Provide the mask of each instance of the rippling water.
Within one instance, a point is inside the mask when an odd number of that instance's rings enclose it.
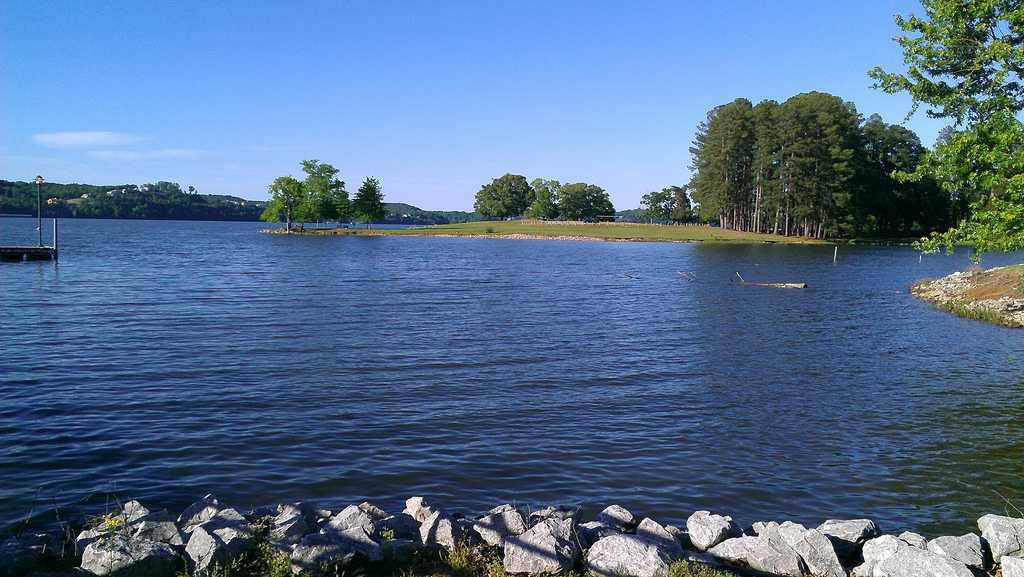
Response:
[[[178,509],[208,491],[241,506],[310,498],[328,506],[369,498],[396,510],[404,497],[420,493],[473,512],[504,502],[577,504],[589,509],[613,502],[678,523],[699,507],[731,513],[742,522],[786,518],[812,523],[834,516],[872,516],[887,529],[912,528],[930,534],[966,530],[980,514],[1005,510],[997,492],[1024,502],[1024,334],[936,312],[907,294],[911,281],[964,268],[966,256],[924,258],[905,248],[842,248],[834,266],[831,247],[736,246],[422,238],[286,238],[258,235],[259,223],[64,220],[61,263],[0,264],[0,523],[9,523],[54,507],[94,507],[111,492]],[[733,282],[736,270],[753,279],[809,282],[805,292],[742,287]],[[31,241],[33,223],[25,219],[0,219],[0,242]],[[987,258],[986,266],[1022,260],[1015,255]]]

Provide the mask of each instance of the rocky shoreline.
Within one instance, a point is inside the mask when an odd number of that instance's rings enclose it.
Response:
[[[986,321],[1013,328],[1024,328],[1024,264],[983,270],[974,270],[963,272],[957,272],[939,279],[922,281],[912,285],[911,294],[940,308],[963,317]]]
[[[421,497],[408,498],[403,511],[392,515],[366,501],[333,512],[309,503],[285,504],[242,513],[209,494],[175,516],[164,510],[151,510],[137,501],[126,502],[118,510],[90,521],[73,538],[31,533],[0,540],[0,575],[52,577],[102,575],[121,577],[340,575],[449,575],[461,577],[555,574],[602,577],[705,577],[737,575],[766,575],[784,577],[1024,577],[1024,519],[990,514],[978,519],[978,533],[929,539],[914,533],[884,534],[872,519],[828,520],[813,528],[790,522],[758,522],[743,530],[728,516],[707,511],[695,512],[679,527],[636,516],[622,506],[611,505],[587,521],[574,508],[548,507],[534,510],[505,504],[473,517],[447,511]],[[417,572],[424,560],[445,565]],[[470,559],[490,560],[474,571]]]

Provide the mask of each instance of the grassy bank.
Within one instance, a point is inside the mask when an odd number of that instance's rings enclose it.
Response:
[[[1004,326],[1018,328],[1024,327],[1024,264],[985,270],[976,270],[954,274],[935,280],[924,280],[915,284],[911,290],[914,295],[944,310],[965,318],[980,320]]]
[[[405,236],[437,236],[482,237],[525,239],[590,240],[668,242],[764,243],[811,244],[820,244],[824,241],[798,237],[791,237],[741,232],[706,226],[690,226],[620,223],[600,223],[521,221],[486,221],[460,224],[440,225],[393,230],[356,228],[310,229],[304,234],[329,235]]]

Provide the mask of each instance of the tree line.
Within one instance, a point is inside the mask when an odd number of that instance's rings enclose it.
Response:
[[[508,218],[521,217],[552,220],[595,220],[601,217],[614,217],[615,210],[607,192],[597,185],[580,182],[563,184],[556,180],[538,178],[529,183],[523,175],[505,174],[482,186],[475,196],[474,210],[485,218]]]
[[[106,185],[44,183],[41,188],[44,217],[71,218],[119,218],[132,219],[256,221],[266,203],[225,195],[200,194],[196,187],[190,186],[183,190],[177,182],[159,181],[155,183]],[[34,215],[36,211],[36,186],[34,182],[0,180],[0,214]]]
[[[268,187],[271,198],[261,216],[263,220],[270,222],[284,222],[289,232],[298,223],[301,230],[306,222],[317,221],[346,223],[350,220],[368,224],[380,221],[385,215],[384,197],[380,181],[373,177],[366,177],[356,193],[355,198],[350,200],[344,181],[340,179],[340,170],[329,164],[314,160],[305,160],[300,163],[306,179],[300,181],[291,175],[277,177]]]
[[[914,172],[927,151],[916,134],[902,126],[885,123],[877,114],[864,121],[853,104],[828,93],[810,92],[791,97],[782,103],[767,99],[755,105],[743,97],[709,111],[706,120],[699,125],[691,149],[693,177],[688,187],[702,220],[735,230],[817,238],[865,236],[912,236],[947,227],[956,214],[952,198],[930,177],[910,182],[896,177],[897,172]]]

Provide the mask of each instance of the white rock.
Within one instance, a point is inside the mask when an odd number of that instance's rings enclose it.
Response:
[[[636,532],[637,537],[645,539],[657,545],[663,554],[671,559],[676,559],[681,557],[683,553],[682,547],[678,540],[664,526],[649,518],[644,518],[637,527]]]
[[[535,525],[521,535],[508,537],[504,544],[504,570],[509,573],[554,573],[572,568],[580,554],[573,530],[574,523],[573,519],[563,519],[549,518]]]
[[[975,534],[966,534],[958,537],[946,536],[935,538],[927,544],[927,550],[960,562],[973,569],[983,570],[987,568],[985,553],[980,537]]]
[[[208,494],[202,499],[192,504],[181,513],[177,520],[177,524],[185,534],[190,533],[195,526],[209,520],[225,507],[212,494]]]
[[[760,535],[756,537],[750,536],[727,539],[710,549],[708,553],[713,556],[739,566],[762,572],[784,577],[804,577],[806,573],[806,566],[799,554],[779,539],[773,539]]]
[[[421,523],[425,521],[435,513],[436,509],[427,504],[423,497],[412,497],[406,500],[406,506],[402,512],[412,517],[418,522]]]
[[[1000,559],[1000,563],[1002,572],[1002,577],[1024,577],[1024,558],[1012,557],[1005,556]]]
[[[877,525],[870,519],[854,519],[852,520],[827,520],[816,528],[832,540],[838,557],[845,559],[851,559],[856,558],[864,543],[880,534]]]
[[[687,531],[694,547],[702,551],[708,550],[726,539],[740,534],[740,530],[731,517],[713,514],[708,511],[697,511],[690,516],[687,521]]]
[[[438,510],[424,521],[419,529],[420,543],[426,546],[439,546],[449,550],[453,549],[467,537],[462,524],[452,519],[446,517]]]
[[[664,550],[652,541],[637,536],[620,534],[606,537],[599,540],[590,549],[586,558],[587,567],[593,575],[600,577],[661,577],[666,574],[671,558],[665,554]]]
[[[989,514],[978,519],[978,526],[982,533],[982,537],[988,542],[993,559],[1000,558],[1005,556],[1024,557],[1024,519],[993,515]]]
[[[606,508],[597,515],[597,520],[606,525],[621,531],[627,531],[632,529],[636,524],[636,520],[633,514],[625,508],[618,505],[611,505]]]
[[[81,568],[97,576],[114,575],[121,577],[173,577],[176,572],[178,556],[172,547],[164,543],[158,543],[142,539],[129,539],[120,535],[100,539],[89,544],[83,553]]]
[[[513,509],[491,513],[477,520],[473,525],[473,529],[486,544],[493,546],[503,546],[505,539],[510,536],[520,535],[528,529],[522,515],[517,511]]]
[[[248,547],[254,535],[243,516],[233,509],[223,509],[207,521],[194,526],[189,536],[185,551],[191,561],[191,565],[196,572],[205,571],[215,564],[226,564]]]

